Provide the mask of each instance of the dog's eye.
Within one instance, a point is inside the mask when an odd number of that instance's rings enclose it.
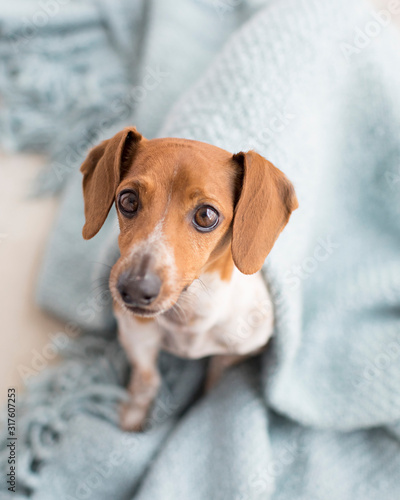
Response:
[[[128,190],[124,190],[119,194],[118,201],[118,205],[121,213],[127,217],[132,217],[137,211],[139,207],[139,202],[138,195],[136,191]]]
[[[210,231],[215,228],[218,224],[219,220],[219,215],[218,211],[214,208],[208,205],[204,205],[197,209],[194,215],[193,219],[193,223],[196,229],[203,232]]]

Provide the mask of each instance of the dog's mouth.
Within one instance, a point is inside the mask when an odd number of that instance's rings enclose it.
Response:
[[[189,285],[182,290],[182,291],[175,300],[167,304],[160,305],[160,307],[154,307],[152,308],[148,306],[141,306],[124,304],[125,308],[134,314],[142,317],[153,318],[162,314],[164,314],[168,317],[175,317],[175,307],[182,293],[186,292]]]
[[[151,309],[146,307],[134,306],[125,305],[125,308],[132,312],[134,314],[143,317],[150,317],[148,318],[154,317],[164,312],[163,310]]]

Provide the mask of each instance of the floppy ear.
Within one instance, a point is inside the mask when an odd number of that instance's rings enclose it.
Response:
[[[127,162],[132,156],[137,145],[141,141],[142,137],[133,126],[119,132],[111,138],[102,142],[91,150],[82,165],[80,169],[83,175],[83,188],[85,217],[86,221],[82,232],[84,239],[89,239],[96,235],[102,226],[112,206],[117,187],[122,177],[123,164]]]
[[[298,207],[298,201],[292,184],[282,172],[260,155],[253,151],[245,153],[241,152],[233,155],[233,159],[242,168],[242,186],[240,196],[235,208],[232,237],[232,254],[235,265],[243,274],[253,274],[260,269],[279,235],[289,220],[291,212]]]

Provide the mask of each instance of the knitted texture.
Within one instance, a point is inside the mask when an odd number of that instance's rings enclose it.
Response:
[[[109,304],[87,302],[94,279],[106,279],[107,267],[96,273],[95,261],[110,265],[115,259],[115,228],[112,217],[95,242],[83,243],[79,238],[83,220],[79,173],[72,174],[49,245],[39,285],[39,300],[44,307],[97,334],[73,341],[66,362],[44,374],[21,403],[20,428],[23,455],[21,499],[31,491],[33,499],[167,499],[376,500],[397,498],[400,487],[400,342],[399,338],[400,268],[399,262],[400,68],[397,33],[383,14],[378,22],[367,5],[354,0],[284,0],[271,3],[236,31],[200,80],[172,108],[157,135],[185,137],[210,142],[234,152],[252,147],[276,164],[294,182],[300,205],[263,266],[275,305],[276,323],[273,338],[263,355],[229,371],[215,389],[205,396],[198,394],[204,369],[203,363],[179,360],[165,354],[160,361],[165,382],[146,433],[126,435],[116,427],[116,403],[125,397],[121,387],[126,378],[126,360],[112,337],[104,335],[111,327]],[[79,381],[61,388],[72,362],[79,374]],[[87,354],[82,346],[87,342],[94,347]],[[257,318],[244,318],[249,324]]]

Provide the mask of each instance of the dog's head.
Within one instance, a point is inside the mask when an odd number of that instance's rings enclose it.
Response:
[[[82,166],[86,222],[83,229],[83,238],[90,239],[100,230],[115,200],[120,226],[119,244],[121,256],[111,271],[110,286],[114,300],[137,315],[153,316],[171,308],[185,289],[204,272],[219,269],[222,279],[229,279],[233,264],[244,274],[252,274],[259,270],[278,236],[288,221],[291,213],[298,205],[293,186],[283,173],[254,151],[232,154],[214,146],[196,141],[170,138],[147,140],[140,135],[135,128],[127,128],[92,149]]]

